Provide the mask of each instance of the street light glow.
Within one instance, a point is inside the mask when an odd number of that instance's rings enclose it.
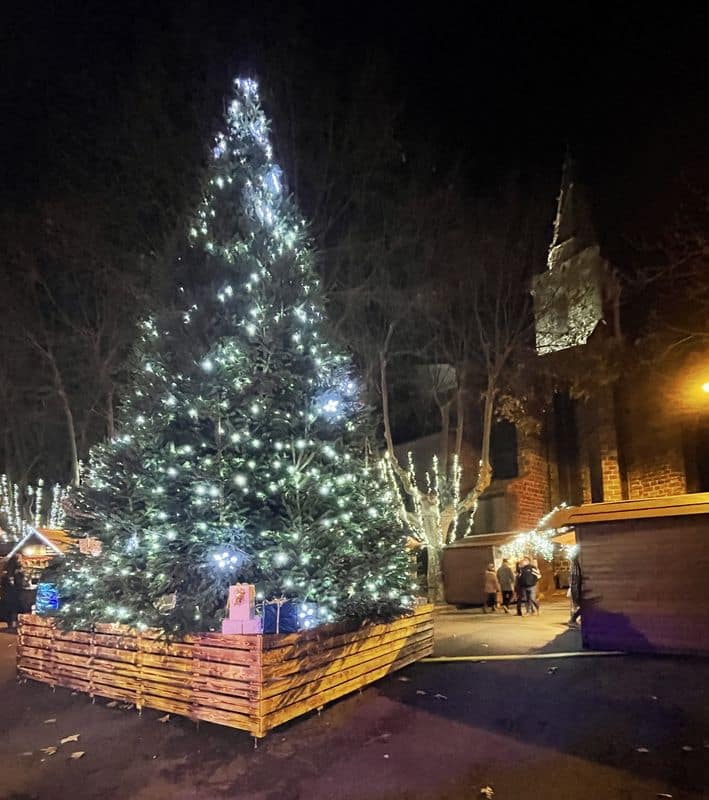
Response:
[[[709,394],[709,382],[706,382],[702,384],[702,389],[705,393]]]

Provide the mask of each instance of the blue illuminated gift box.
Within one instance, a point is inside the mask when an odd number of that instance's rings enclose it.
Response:
[[[293,633],[299,631],[298,605],[292,600],[279,600],[281,599],[263,603],[263,633],[267,634],[280,633]]]
[[[317,605],[313,603],[300,603],[282,598],[263,603],[263,633],[292,633],[304,629],[309,629],[317,626]]]
[[[58,610],[59,602],[58,591],[56,585],[51,583],[42,582],[37,585],[35,604],[35,609],[37,614],[42,615]]]

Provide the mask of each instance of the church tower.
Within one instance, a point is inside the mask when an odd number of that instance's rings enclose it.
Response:
[[[552,240],[547,259],[547,270],[535,276],[532,290],[535,314],[536,348],[540,356],[574,347],[584,345],[601,322],[610,323],[613,336],[617,334],[617,317],[609,300],[617,297],[617,287],[609,264],[601,255],[592,220],[585,188],[577,179],[576,164],[567,152],[563,167]]]

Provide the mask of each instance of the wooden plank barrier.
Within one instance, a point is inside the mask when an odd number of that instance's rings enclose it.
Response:
[[[139,710],[146,707],[243,730],[262,738],[270,729],[357,690],[433,652],[433,606],[421,604],[411,614],[388,623],[361,626],[331,625],[293,634],[259,635],[230,635],[207,633],[167,642],[160,631],[137,631],[123,625],[97,625],[95,631],[61,631],[50,619],[32,615],[20,615],[17,666],[20,677],[134,704]]]

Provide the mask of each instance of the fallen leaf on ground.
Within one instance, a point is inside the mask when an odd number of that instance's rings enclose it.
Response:
[[[170,718],[170,714],[169,713],[157,719],[158,722],[162,723],[166,723],[168,722]]]
[[[416,694],[419,695],[426,695],[427,693],[426,691],[422,690],[418,689],[420,690],[416,690]]]
[[[649,749],[645,747],[637,747],[636,750],[636,752],[641,753],[649,753]]]
[[[83,751],[75,751],[71,753],[70,758],[75,760],[80,758],[84,756],[85,752]]]
[[[400,676],[398,679],[399,681],[404,682],[410,682],[411,679],[408,677],[404,676]]]
[[[446,700],[448,699],[447,696],[444,695],[439,693],[436,693],[433,698]]]
[[[44,720],[44,724],[49,724],[56,723],[56,718],[51,718]]]
[[[672,795],[668,793],[659,793],[655,796],[658,798],[668,799],[673,798],[673,795]]]
[[[391,737],[391,733],[386,732],[379,735],[373,737],[364,742],[365,747],[374,743],[381,743],[389,741]]]
[[[693,751],[694,748],[692,746],[688,745],[684,745],[681,749],[685,752],[689,752]]]
[[[74,696],[78,695],[78,692],[74,691],[72,691],[71,694],[71,696]]]
[[[29,751],[25,751],[25,752],[20,753],[20,756],[25,757],[29,757],[33,755],[33,752]]]
[[[112,701],[108,703],[107,703],[106,707],[109,708],[114,708],[118,706],[118,702],[116,701]]]
[[[387,759],[389,758],[389,754],[385,754],[384,753],[383,758]]]
[[[76,733],[63,738],[60,741],[61,744],[65,744],[71,742],[78,741],[81,734],[77,733]]]
[[[548,673],[550,674],[554,674],[558,669],[558,667],[554,666],[553,666],[548,669]]]
[[[650,698],[651,699],[654,701],[656,701],[658,700],[658,696],[654,695],[651,695]]]
[[[486,800],[492,800],[494,793],[494,789],[490,786],[486,786],[480,789],[480,796]]]
[[[53,755],[57,752],[58,748],[55,746],[48,746],[50,747],[41,748],[41,752],[42,752],[48,755]]]

